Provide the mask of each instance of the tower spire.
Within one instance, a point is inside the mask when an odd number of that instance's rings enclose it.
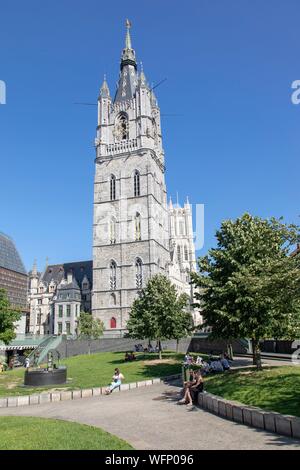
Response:
[[[125,48],[128,49],[132,49],[131,41],[130,30],[131,26],[131,22],[127,19],[126,20],[126,31]]]
[[[131,27],[131,22],[127,19],[125,24],[126,26],[125,47],[122,51],[120,67],[121,71],[118,83],[115,97],[114,102],[127,101],[132,99],[135,95],[136,88],[137,84],[137,64],[134,50],[132,46],[130,31]]]
[[[100,91],[100,96],[104,98],[109,98],[110,96],[109,88],[106,79],[106,74],[104,74],[103,84],[102,85]]]
[[[121,60],[121,70],[123,70],[123,67],[127,65],[132,65],[136,68],[137,66],[135,56],[135,52],[133,48],[132,47],[130,31],[131,27],[131,22],[127,19],[125,24],[126,24],[125,48],[123,50]]]

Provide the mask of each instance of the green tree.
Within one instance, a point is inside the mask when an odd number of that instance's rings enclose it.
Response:
[[[21,317],[21,312],[18,308],[11,306],[11,305],[8,299],[7,294],[5,289],[0,289],[0,340],[7,344],[14,339],[16,335],[15,332],[15,322],[19,321]]]
[[[159,358],[162,359],[161,342],[164,339],[178,339],[184,336],[188,324],[187,317],[189,313],[183,311],[186,306],[187,300],[185,296],[178,296],[175,287],[166,276],[158,274],[152,277],[148,282],[146,287],[141,292],[139,298],[135,299],[132,306],[128,323],[127,322],[128,334],[132,338],[156,340],[159,348]],[[182,328],[181,332],[178,331]]]
[[[100,319],[94,318],[91,313],[87,312],[81,312],[80,315],[78,325],[78,330],[79,332],[78,337],[82,339],[88,339],[88,354],[92,353],[91,352],[91,341],[94,339],[99,339],[103,334],[104,328],[104,324]]]
[[[195,296],[200,303],[204,320],[204,325],[212,327],[212,336],[225,339],[229,342],[234,338],[250,338],[252,342],[253,360],[257,367],[261,367],[260,354],[260,340],[270,337],[279,338],[294,338],[299,335],[300,297],[300,265],[299,258],[290,256],[291,248],[299,238],[299,226],[283,224],[282,219],[264,219],[246,214],[237,219],[224,221],[216,233],[217,247],[210,250],[207,256],[198,259],[199,272],[192,275],[193,282],[197,288]]]
[[[176,308],[174,312],[173,326],[173,330],[172,339],[176,339],[176,351],[178,354],[179,348],[179,340],[188,336],[194,331],[194,324],[190,309],[190,297],[185,293],[178,296]]]

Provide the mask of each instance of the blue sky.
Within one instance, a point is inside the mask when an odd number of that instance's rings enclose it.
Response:
[[[75,106],[73,102],[95,102],[105,72],[112,92],[118,76],[120,54],[124,39],[124,22],[127,17],[132,20],[132,40],[138,59],[142,61],[148,81],[156,83],[168,78],[156,91],[162,113],[176,115],[163,117],[164,146],[166,155],[168,193],[175,199],[178,190],[180,203],[188,194],[191,203],[205,203],[205,246],[198,254],[204,254],[214,243],[214,233],[223,219],[237,217],[246,211],[262,216],[284,216],[285,221],[299,223],[299,207],[300,105],[291,104],[291,82],[300,78],[299,45],[299,26],[300,4],[298,0],[211,0],[178,1],[170,0],[100,2],[95,0],[34,0],[20,1],[13,0],[1,3],[0,56],[0,78],[7,84],[7,105],[0,105],[0,156],[1,160],[0,211],[0,229],[14,238],[28,269],[37,257],[39,269],[43,268],[47,255],[50,263],[91,259],[92,231],[92,213],[96,108],[88,106]]]

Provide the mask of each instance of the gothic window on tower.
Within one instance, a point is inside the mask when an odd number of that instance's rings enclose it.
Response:
[[[135,197],[140,196],[140,174],[138,170],[135,170],[134,175],[134,195]]]
[[[115,290],[116,288],[116,265],[115,261],[112,260],[110,264],[110,288],[111,290]]]
[[[136,261],[135,265],[136,271],[136,287],[137,289],[141,289],[143,284],[143,277],[142,262],[140,258],[137,258]]]
[[[117,321],[116,323],[116,318],[114,317],[113,316],[110,320],[110,327],[111,329],[115,329],[117,325],[116,326]]]
[[[185,261],[188,261],[188,249],[186,245],[184,248]]]
[[[113,201],[116,199],[116,177],[113,175],[111,175],[110,180],[110,200]]]
[[[116,222],[114,218],[113,217],[110,221],[110,228],[109,226],[110,234],[110,242],[111,244],[115,244],[116,242]]]
[[[181,262],[181,249],[180,245],[177,245],[177,259],[180,264]]]
[[[141,215],[137,212],[135,216],[135,239],[136,241],[140,241],[141,239]]]
[[[127,114],[122,112],[117,116],[113,133],[114,133],[115,140],[120,141],[124,140],[128,140],[129,136],[129,127],[128,118]]]

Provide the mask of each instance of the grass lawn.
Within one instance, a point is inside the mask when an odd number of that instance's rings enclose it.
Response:
[[[51,387],[51,391],[58,390],[66,390],[91,387],[104,386],[111,382],[111,378],[113,374],[114,368],[119,367],[125,378],[124,383],[132,382],[157,377],[163,377],[181,372],[181,363],[184,355],[170,352],[164,352],[162,361],[158,361],[158,354],[136,353],[137,360],[132,362],[124,362],[124,352],[105,352],[71,357],[60,362],[68,367],[68,384],[55,387]],[[6,396],[25,395],[49,390],[49,387],[37,388],[23,387],[24,372],[25,368],[17,368],[0,374],[0,396]]]
[[[23,417],[0,417],[0,427],[1,431],[0,444],[0,450],[101,450],[127,450],[132,448],[128,443],[98,428],[81,424],[59,420],[39,418]]]
[[[260,371],[250,370],[231,371],[218,375],[207,377],[205,381],[205,390],[228,399],[237,401],[242,403],[285,414],[300,416],[300,366],[284,366],[282,367],[274,367]]]

